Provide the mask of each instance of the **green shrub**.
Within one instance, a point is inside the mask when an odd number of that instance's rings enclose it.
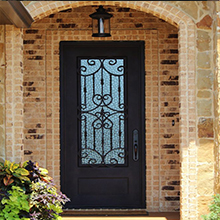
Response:
[[[29,195],[26,195],[22,189],[18,186],[12,186],[12,189],[8,191],[9,195],[8,197],[4,197],[1,201],[2,206],[3,208],[0,213],[0,219],[3,220],[24,220],[29,219],[29,205],[28,198],[29,200]]]
[[[62,211],[62,206],[69,200],[64,194],[57,192],[57,188],[53,183],[53,179],[49,176],[47,170],[39,167],[38,163],[34,163],[31,161],[27,161],[21,165],[9,161],[5,161],[5,163],[0,163],[0,220],[16,220],[20,219],[25,220],[43,220],[47,219],[48,220],[52,219],[56,220],[61,219],[60,214]]]
[[[220,194],[217,194],[213,196],[213,202],[212,200],[210,207],[209,205],[210,213],[207,215],[203,215],[202,218],[206,220],[219,220],[220,218]]]

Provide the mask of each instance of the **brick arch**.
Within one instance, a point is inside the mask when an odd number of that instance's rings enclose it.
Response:
[[[181,105],[180,112],[180,148],[181,170],[181,219],[188,219],[197,218],[198,210],[195,195],[197,183],[197,179],[190,179],[189,176],[196,176],[196,169],[191,169],[197,163],[196,154],[197,150],[196,143],[196,115],[195,111],[196,107],[195,95],[196,87],[195,83],[196,81],[196,58],[195,51],[196,47],[195,43],[196,33],[196,28],[194,22],[187,14],[168,3],[160,1],[145,2],[135,1],[130,2],[128,1],[98,1],[94,2],[86,1],[76,1],[72,2],[66,1],[53,1],[49,2],[37,1],[28,5],[27,8],[34,19],[37,21],[51,14],[70,8],[74,8],[83,6],[98,5],[100,4],[123,7],[127,7],[148,13],[160,18],[179,28],[179,97]],[[192,154],[196,155],[192,158]],[[192,181],[194,185],[190,185]]]
[[[153,15],[161,18],[175,26],[179,26],[181,22],[186,22],[184,23],[192,22],[191,18],[186,14],[182,11],[175,7],[167,3],[162,1],[149,2],[131,1],[133,2],[127,1],[94,1],[96,2],[88,1],[50,1],[45,2],[41,1],[35,1],[26,6],[29,11],[31,15],[34,19],[36,21],[54,13],[71,8],[94,5],[107,5],[125,7],[129,7],[133,9],[143,11],[147,13],[153,14]]]

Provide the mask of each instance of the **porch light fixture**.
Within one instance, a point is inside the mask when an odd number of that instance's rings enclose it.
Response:
[[[97,10],[96,8],[96,12],[92,14],[88,15],[92,18],[92,33],[93,31],[92,37],[109,37],[111,36],[110,31],[110,19],[113,15],[106,12],[106,11],[101,4]]]

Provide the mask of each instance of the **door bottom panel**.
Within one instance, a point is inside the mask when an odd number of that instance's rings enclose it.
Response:
[[[80,178],[78,179],[79,183],[78,184],[78,194],[81,195],[121,195],[128,194],[128,186],[129,182],[128,178],[113,178],[115,177],[109,178],[104,178],[98,177],[100,178]],[[97,182],[99,182],[99,187],[97,187]]]

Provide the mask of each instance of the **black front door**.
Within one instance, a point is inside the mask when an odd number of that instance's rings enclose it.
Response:
[[[100,42],[93,41],[91,42],[60,42],[60,58],[61,74],[60,73],[61,110],[61,189],[72,201],[66,204],[66,208],[145,208],[145,133],[144,128],[145,122],[144,111],[145,113],[144,96],[144,42],[139,41],[121,42],[104,41]]]

